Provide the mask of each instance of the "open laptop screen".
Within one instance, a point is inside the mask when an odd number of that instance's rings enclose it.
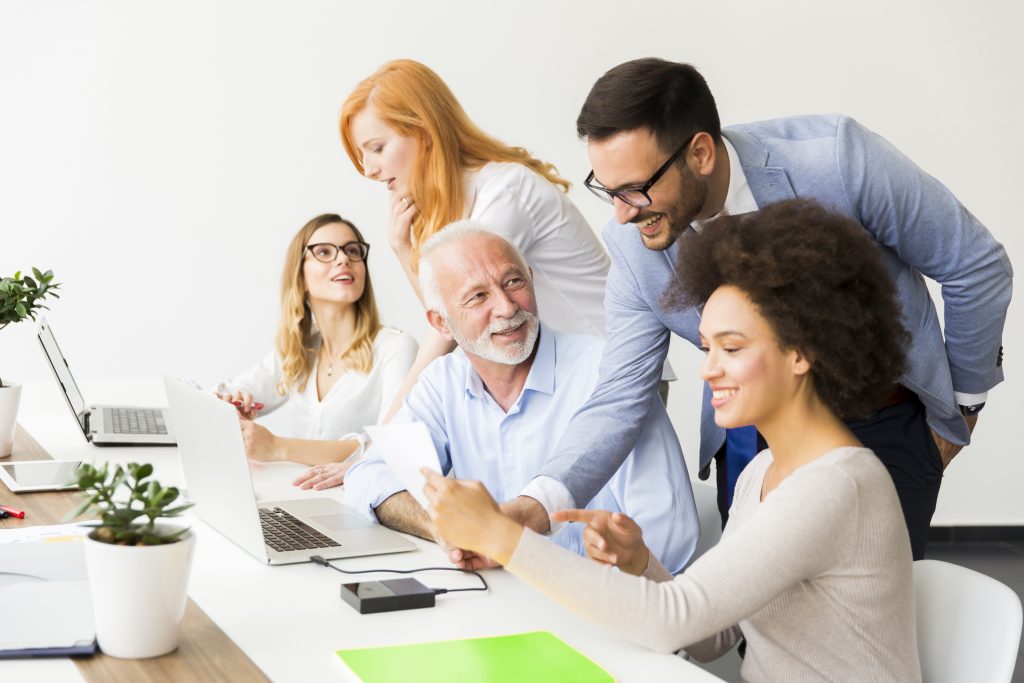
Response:
[[[41,345],[55,375],[70,405],[84,432],[87,432],[86,417],[86,403],[72,375],[46,320],[41,318],[38,325],[37,334]]]

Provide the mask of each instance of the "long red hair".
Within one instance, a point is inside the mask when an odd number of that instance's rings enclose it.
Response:
[[[385,123],[401,135],[419,140],[419,151],[410,182],[410,192],[419,211],[412,225],[412,264],[417,268],[420,244],[449,224],[465,217],[464,171],[477,169],[490,162],[512,162],[525,165],[565,191],[569,190],[569,183],[558,175],[554,165],[534,158],[525,148],[507,145],[486,134],[471,121],[449,88],[436,73],[421,63],[410,60],[396,60],[384,64],[372,75],[358,84],[343,104],[340,116],[340,133],[345,150],[356,169],[363,174],[362,154],[352,135],[351,122],[371,101]]]

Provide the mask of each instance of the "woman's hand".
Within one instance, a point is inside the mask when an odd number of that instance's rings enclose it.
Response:
[[[430,517],[437,535],[456,548],[471,551],[458,559],[473,565],[475,560],[483,565],[481,555],[503,565],[508,561],[516,547],[523,531],[523,527],[502,514],[497,504],[481,482],[449,479],[426,468],[420,468],[427,481],[423,490],[431,504]]]
[[[330,463],[312,467],[291,483],[303,489],[310,489],[321,490],[343,484],[345,475],[352,464],[350,461]]]
[[[231,393],[227,392],[215,392],[220,399],[235,405],[242,417],[247,420],[251,420],[255,418],[257,413],[263,406],[263,404],[255,402],[251,393],[240,390]]]
[[[411,197],[401,196],[396,192],[392,192],[389,198],[389,216],[388,237],[391,248],[403,263],[408,260],[412,242],[411,226],[418,210]]]
[[[279,452],[277,437],[266,428],[248,419],[243,419],[240,421],[243,439],[248,457],[254,460],[267,461],[284,460],[284,454]]]
[[[642,575],[647,568],[649,557],[649,550],[643,542],[641,529],[631,518],[621,513],[602,510],[588,510],[574,509],[560,511],[551,515],[552,520],[558,522],[580,522],[588,524],[583,533],[584,545],[587,553],[593,560],[618,567],[621,571],[636,575]]]
[[[444,542],[438,544],[448,553],[449,561],[459,569],[476,570],[500,567],[501,565],[496,561],[475,552],[461,548],[455,548]]]

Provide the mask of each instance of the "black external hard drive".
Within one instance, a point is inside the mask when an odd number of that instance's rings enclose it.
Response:
[[[434,590],[411,578],[342,584],[340,590],[341,598],[362,614],[433,607],[436,603]]]

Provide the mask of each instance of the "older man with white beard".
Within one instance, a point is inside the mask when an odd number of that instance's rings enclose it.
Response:
[[[573,414],[585,402],[596,382],[603,341],[598,338],[561,333],[538,321],[532,273],[517,250],[503,238],[470,221],[452,224],[432,237],[422,246],[419,277],[429,324],[461,349],[434,361],[423,372],[393,422],[423,421],[431,435],[443,474],[480,481],[498,501],[512,498],[540,471]],[[680,445],[661,403],[653,407],[633,452],[588,507],[626,513],[639,524],[651,551],[673,572],[683,569],[695,546],[700,529]],[[371,448],[366,459],[351,467],[345,478],[347,504],[387,526],[428,539],[434,538],[430,518]],[[582,525],[564,525],[553,533],[552,540],[583,555]],[[487,566],[486,560],[455,549],[452,559],[462,566]]]

